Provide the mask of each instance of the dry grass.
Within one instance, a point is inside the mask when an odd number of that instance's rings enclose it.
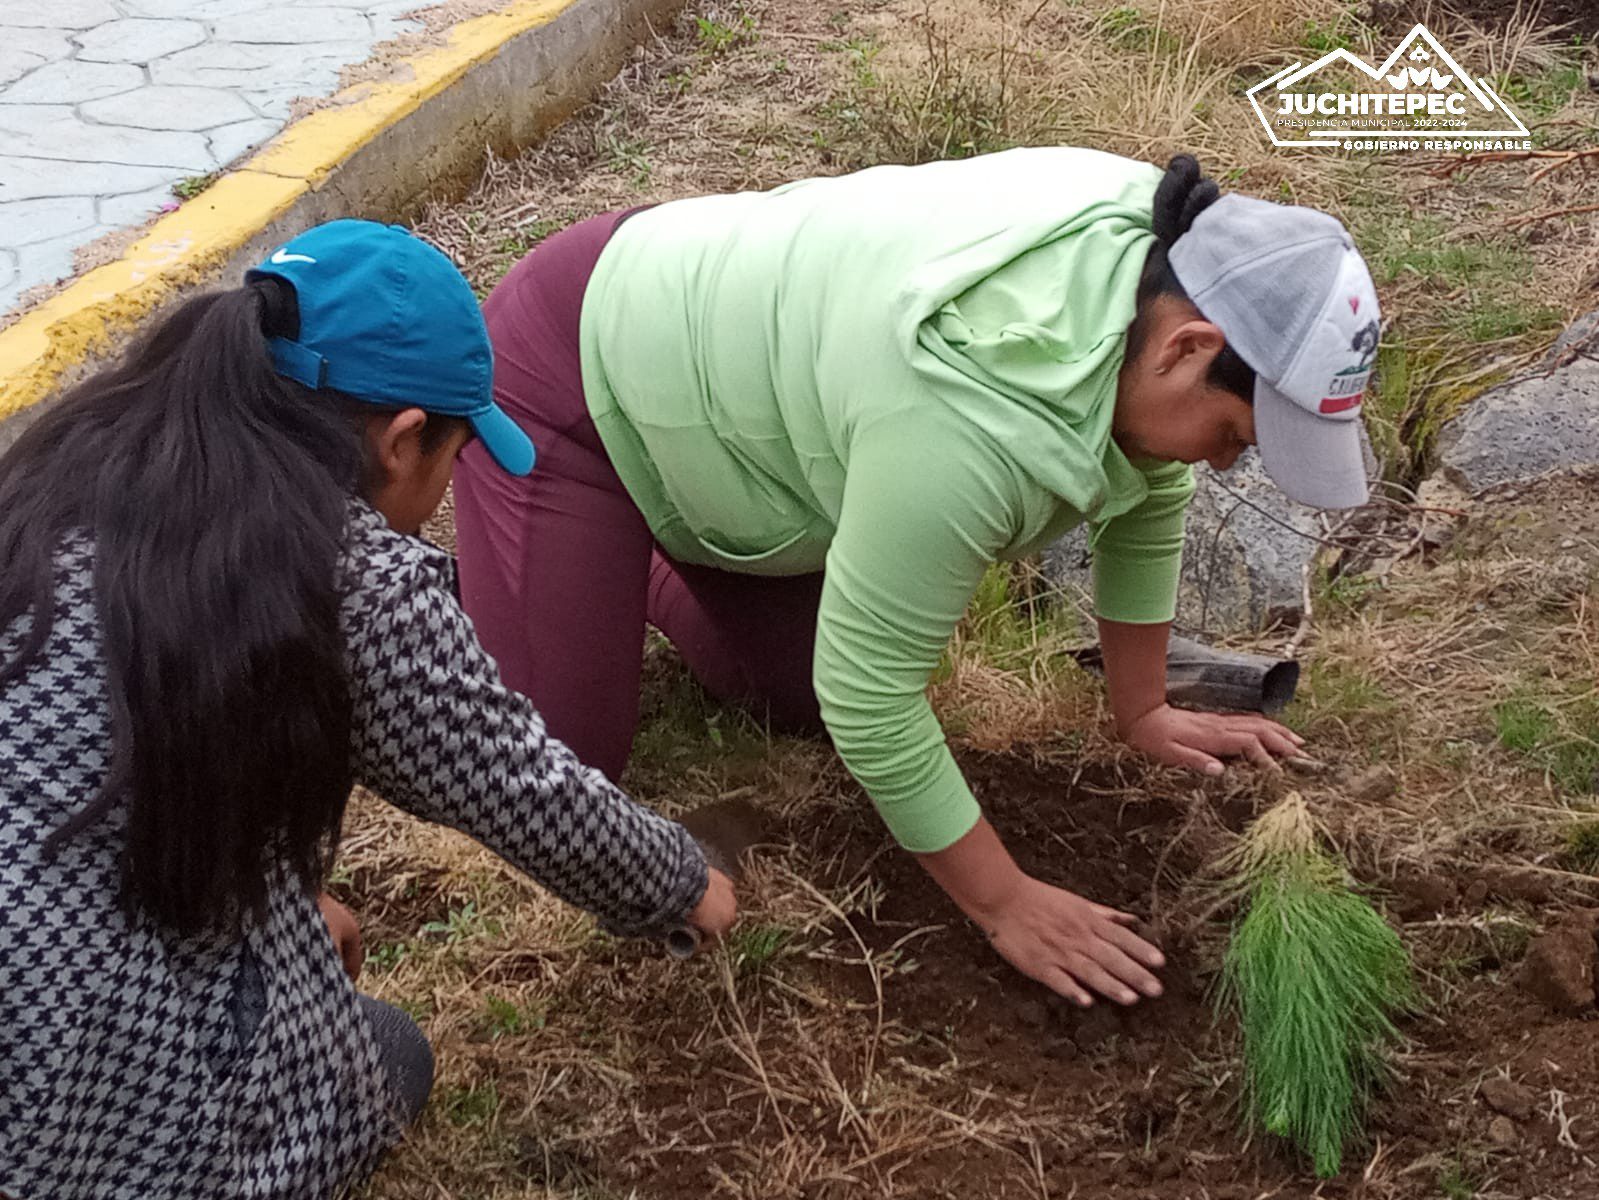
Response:
[[[986,990],[950,987],[942,1019],[906,1005],[950,969],[963,924],[945,904],[904,911],[905,864],[826,745],[779,738],[705,701],[663,645],[650,647],[644,726],[626,784],[668,813],[731,794],[755,795],[782,834],[741,890],[742,924],[726,948],[683,966],[648,947],[614,942],[463,838],[415,823],[370,800],[358,805],[338,884],[360,913],[374,958],[363,986],[416,1012],[438,1049],[442,1077],[426,1118],[369,1189],[374,1200],[648,1197],[1045,1196],[1309,1195],[1313,1185],[1263,1149],[1237,1144],[1227,1032],[1183,1027],[1181,1047],[1141,1059],[1165,1026],[1130,1027],[1117,1054],[1086,1057],[1070,1086],[1043,1090],[1040,1051],[967,1036],[987,1010],[1035,1018],[1015,978],[997,970]],[[644,48],[598,102],[516,162],[495,162],[465,202],[432,208],[423,224],[485,290],[540,238],[580,217],[626,205],[1026,142],[1083,142],[1152,157],[1190,148],[1239,189],[1333,207],[1353,223],[1374,264],[1390,321],[1378,439],[1398,477],[1414,476],[1440,415],[1544,343],[1556,320],[1592,302],[1599,234],[1577,220],[1508,221],[1576,202],[1590,178],[1580,163],[1532,181],[1540,162],[1483,163],[1442,179],[1393,160],[1342,160],[1270,150],[1241,97],[1240,82],[1320,36],[1347,36],[1363,54],[1384,40],[1331,0],[1012,3],[1007,0],[839,0],[825,7],[769,0],[704,6]],[[1575,867],[1594,804],[1571,786],[1599,730],[1592,715],[1598,548],[1525,541],[1526,512],[1592,509],[1591,490],[1507,501],[1503,521],[1522,541],[1474,539],[1318,587],[1301,700],[1291,714],[1327,767],[1296,782],[1360,877],[1404,892],[1418,878],[1476,896],[1448,915],[1396,908],[1437,1004],[1490,1008],[1543,903],[1593,886]],[[1064,654],[1085,631],[1027,575],[998,575],[963,624],[932,693],[964,761],[1007,778],[1038,778],[1077,806],[1149,816],[1155,863],[1138,906],[1176,937],[1181,959],[1202,976],[1218,961],[1225,917],[1201,868],[1285,781],[1240,770],[1213,784],[1144,767],[1105,735],[1102,693]],[[1423,1024],[1402,1092],[1427,1107],[1388,1118],[1358,1193],[1369,1198],[1436,1196],[1446,1177],[1473,1180],[1479,1196],[1525,1196],[1534,1162],[1581,1179],[1579,1159],[1494,1159],[1469,1108],[1478,1071],[1518,1059],[1523,1031],[1482,1045],[1429,1050]],[[1596,135],[1593,97],[1560,85],[1568,59],[1526,26],[1491,35],[1453,25],[1470,60],[1516,77],[1545,145],[1583,145]],[[1569,1107],[1592,1123],[1594,1096],[1568,1079]],[[1369,785],[1373,765],[1391,771],[1391,788]],[[1398,531],[1395,548],[1432,545]]]

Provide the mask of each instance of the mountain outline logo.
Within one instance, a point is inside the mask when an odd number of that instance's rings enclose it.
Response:
[[[1249,89],[1246,94],[1273,144],[1280,147],[1351,147],[1351,139],[1428,139],[1428,149],[1447,149],[1462,141],[1509,139],[1531,143],[1528,128],[1485,80],[1472,77],[1427,29],[1418,22],[1379,66],[1373,66],[1347,49],[1339,48],[1308,64],[1296,62]],[[1369,90],[1301,91],[1295,88],[1336,64],[1349,67],[1370,84]],[[1421,141],[1406,141],[1363,148],[1421,148]],[[1472,127],[1473,122],[1490,127]]]

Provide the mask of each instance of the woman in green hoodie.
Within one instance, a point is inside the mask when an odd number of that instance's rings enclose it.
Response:
[[[1091,150],[1034,148],[953,163],[881,168],[749,194],[705,197],[595,218],[550,239],[512,271],[484,306],[496,350],[496,400],[531,434],[540,458],[530,477],[512,480],[469,447],[455,472],[462,598],[506,683],[531,696],[557,735],[609,774],[624,766],[636,727],[643,623],[659,626],[714,695],[759,705],[777,726],[823,726],[893,832],[1016,967],[1083,1005],[1096,993],[1125,1004],[1159,992],[1160,951],[1132,933],[1130,917],[1025,875],[1011,859],[962,779],[926,697],[926,682],[985,569],[1034,552],[1086,520],[1111,704],[1121,737],[1159,761],[1217,773],[1228,756],[1266,763],[1297,748],[1297,735],[1262,717],[1185,712],[1165,704],[1164,663],[1194,461],[1224,469],[1258,439],[1265,468],[1298,499],[1331,507],[1360,503],[1366,495],[1357,421],[1377,306],[1369,275],[1341,224],[1324,214],[1219,193],[1187,156],[1166,170]]]

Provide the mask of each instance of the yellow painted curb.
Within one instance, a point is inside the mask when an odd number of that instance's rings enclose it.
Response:
[[[315,191],[342,162],[479,65],[496,57],[505,44],[524,32],[553,21],[579,0],[518,0],[501,10],[457,25],[445,42],[396,64],[406,78],[358,84],[338,94],[332,105],[287,126],[252,158],[174,212],[160,219],[116,261],[92,270],[0,332],[0,422],[44,400],[60,376],[93,354],[102,352],[179,289],[203,280],[310,191]]]

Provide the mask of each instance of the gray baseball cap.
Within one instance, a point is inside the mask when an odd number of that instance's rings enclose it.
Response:
[[[1382,318],[1368,268],[1341,221],[1320,211],[1231,194],[1213,202],[1170,247],[1169,264],[1192,301],[1257,375],[1253,406],[1261,463],[1275,483],[1292,499],[1319,508],[1349,508],[1366,502],[1369,490],[1360,435],[1360,409],[1376,356]]]

